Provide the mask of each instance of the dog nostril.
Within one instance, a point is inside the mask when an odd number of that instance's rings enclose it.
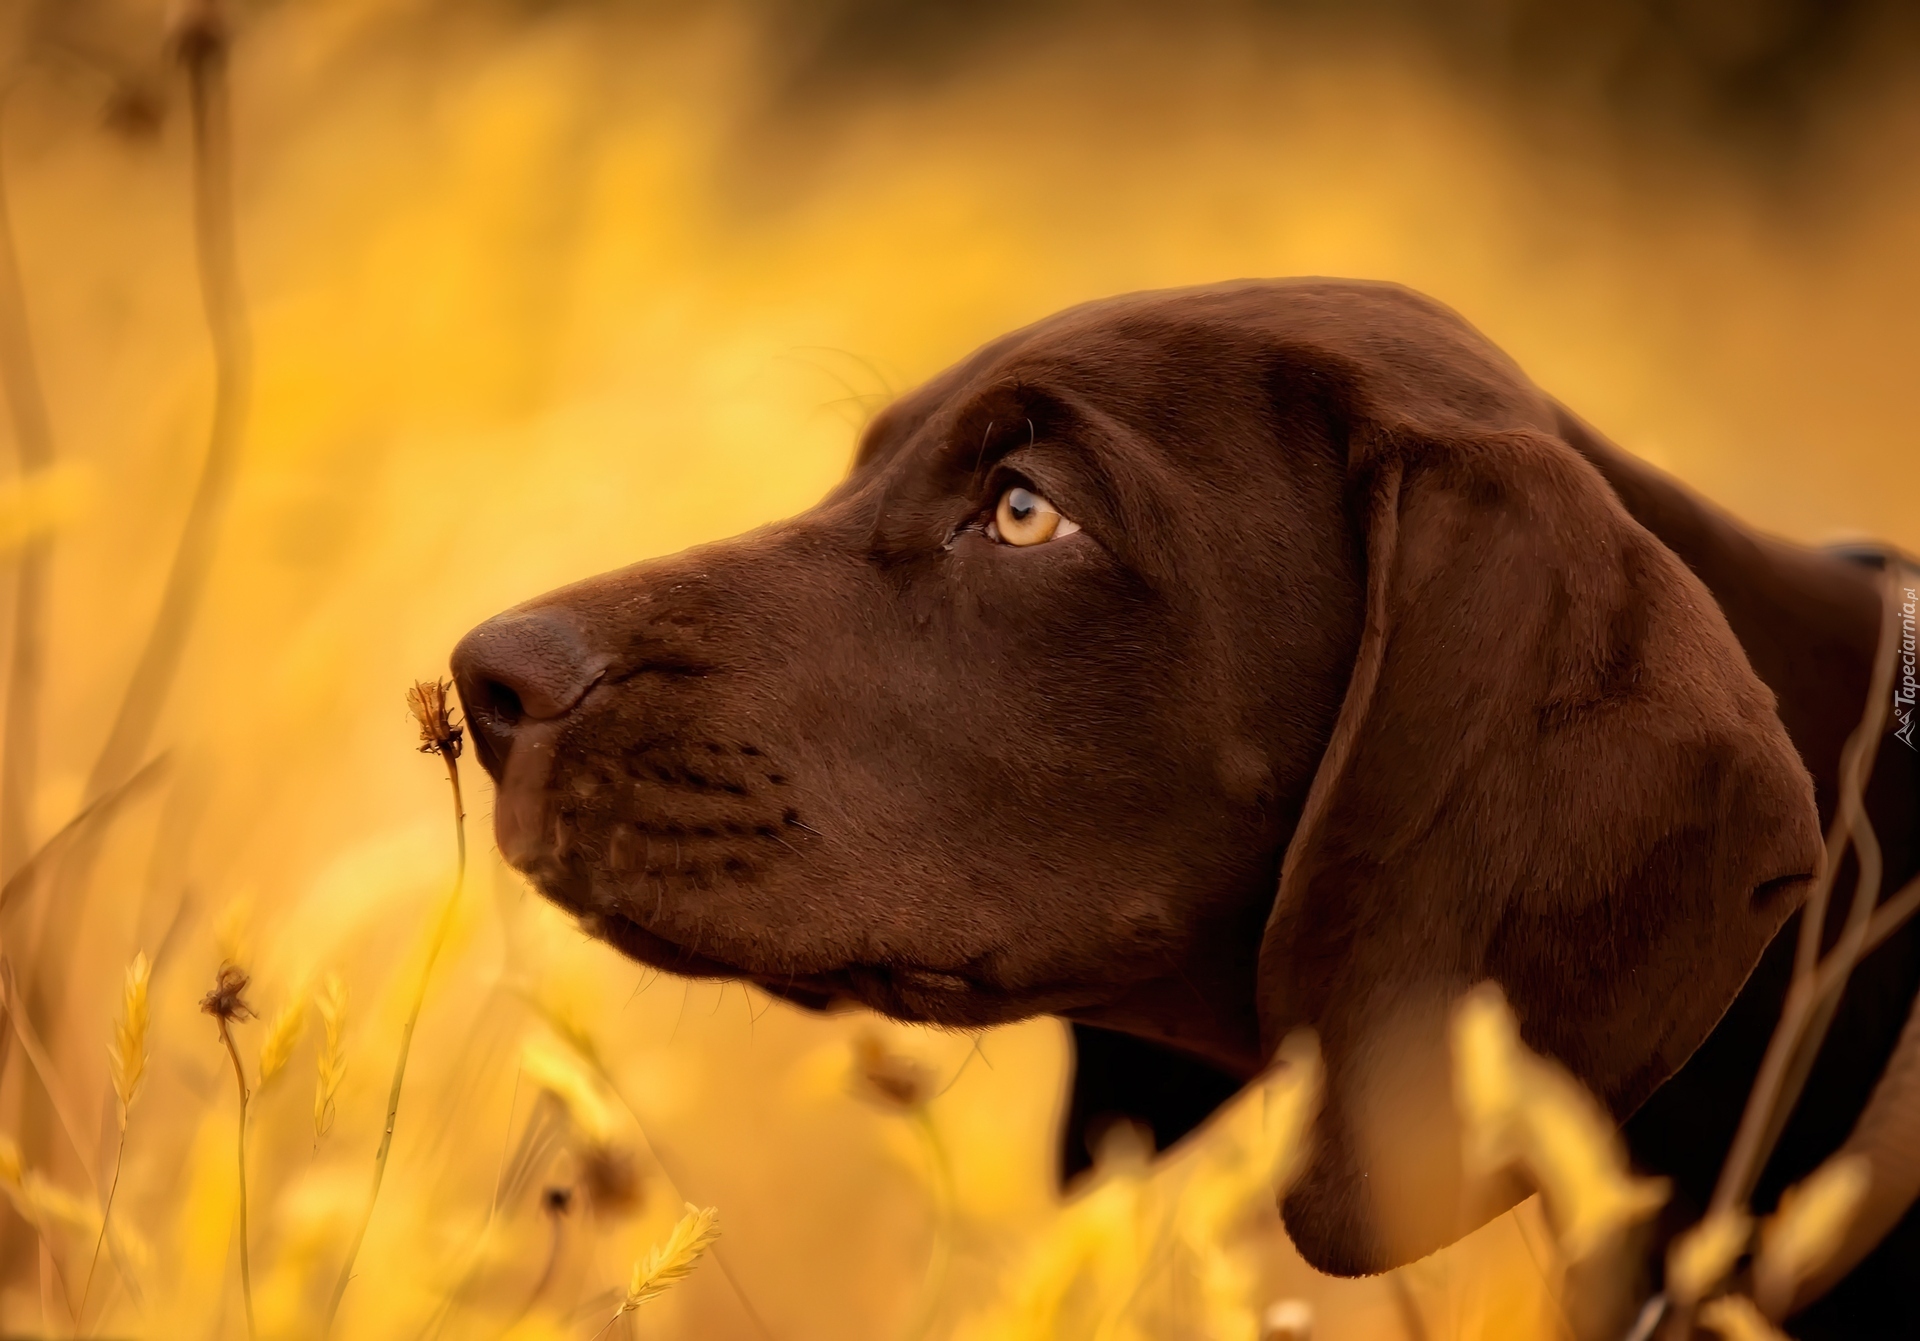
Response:
[[[494,715],[507,724],[517,724],[526,714],[519,694],[509,685],[497,680],[487,680],[482,689],[484,699]]]
[[[452,655],[453,674],[473,731],[476,750],[483,765],[497,777],[502,773],[517,733],[531,723],[557,719],[567,714],[600,678],[611,658],[588,647],[569,612],[559,608],[514,611],[495,617],[466,634]]]

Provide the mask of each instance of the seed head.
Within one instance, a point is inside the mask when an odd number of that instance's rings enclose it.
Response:
[[[224,1024],[255,1018],[255,1013],[243,996],[250,983],[250,976],[235,964],[228,962],[220,966],[214,987],[202,1000],[200,1009]]]
[[[663,1242],[655,1246],[646,1257],[635,1264],[626,1295],[616,1316],[622,1315],[659,1296],[690,1274],[703,1254],[720,1235],[716,1208],[698,1208],[689,1203],[684,1214]]]
[[[345,984],[337,974],[329,974],[315,1003],[323,1028],[323,1044],[317,1054],[317,1079],[315,1095],[314,1117],[316,1137],[324,1136],[332,1124],[335,1108],[335,1096],[344,1076],[345,1065],[343,1041],[347,994]]]
[[[889,1048],[883,1039],[871,1032],[863,1032],[854,1039],[852,1085],[855,1095],[880,1106],[901,1110],[912,1110],[924,1105],[934,1096],[935,1078],[931,1070],[918,1060]]]
[[[138,953],[126,971],[122,1017],[115,1027],[115,1046],[109,1051],[113,1083],[120,1102],[123,1123],[143,1079],[146,1061],[146,1039],[149,1023],[149,990],[150,965],[144,953]]]
[[[299,994],[272,1018],[262,1045],[259,1060],[260,1083],[263,1087],[284,1069],[302,1033],[304,1022],[304,1002]]]
[[[422,753],[438,753],[450,760],[459,757],[463,743],[463,728],[452,721],[449,700],[450,682],[437,680],[416,682],[407,694],[408,706],[419,728],[422,742],[419,748]]]

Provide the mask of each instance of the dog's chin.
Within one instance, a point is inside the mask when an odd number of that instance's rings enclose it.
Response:
[[[827,1012],[863,1007],[906,1022],[960,1029],[990,1028],[1043,1014],[1057,1014],[1093,1003],[1102,994],[1049,987],[1027,989],[950,969],[895,961],[794,963],[786,954],[773,963],[753,952],[755,942],[717,935],[709,942],[684,943],[656,932],[623,911],[619,881],[566,859],[547,841],[528,837],[546,826],[528,823],[526,814],[515,813],[512,851],[502,842],[503,854],[549,901],[579,918],[584,930],[638,963],[684,978],[749,982],[774,996],[808,1010]],[[776,945],[784,938],[770,935],[756,940]]]
[[[582,918],[589,932],[630,958],[676,976],[747,982],[804,1009],[825,1013],[863,1007],[908,1022],[955,1028],[981,1028],[1004,1023],[1033,1014],[963,975],[911,966],[859,964],[807,972],[736,963],[697,952],[653,932],[624,915],[603,913]]]

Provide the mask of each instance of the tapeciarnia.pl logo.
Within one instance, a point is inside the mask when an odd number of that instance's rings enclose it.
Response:
[[[1916,607],[1920,604],[1915,587],[1903,587],[1904,600],[1900,607],[1901,622],[1892,710],[1896,725],[1893,734],[1910,748],[1920,749],[1916,742],[1916,697],[1920,692],[1920,675],[1917,671],[1916,636]]]

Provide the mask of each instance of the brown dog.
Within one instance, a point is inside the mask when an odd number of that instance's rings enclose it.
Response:
[[[1073,1019],[1082,1046],[1068,1157],[1102,1112],[1139,1114],[1170,1140],[1259,1068],[1297,1025],[1319,1032],[1329,1079],[1315,1153],[1283,1212],[1306,1259],[1334,1273],[1380,1271],[1436,1248],[1502,1207],[1459,1213],[1456,1144],[1445,1097],[1445,1008],[1482,978],[1503,983],[1531,1045],[1562,1060],[1632,1126],[1635,1154],[1677,1180],[1682,1218],[1709,1189],[1784,989],[1783,929],[1818,868],[1842,739],[1858,718],[1881,618],[1875,574],[1855,562],[1759,538],[1598,439],[1452,313],[1396,287],[1306,280],[1138,295],[1075,309],[995,342],[883,413],[866,432],[850,477],[813,511],[734,540],[596,578],[523,605],[468,634],[453,661],[481,760],[499,783],[496,832],[505,857],[629,956],[676,973],[741,978],[804,1005],[853,1000],[901,1018],[976,1027],[1049,1012]],[[1842,1007],[1827,1094],[1864,1100],[1920,977],[1920,949],[1904,934],[1879,951]],[[1920,771],[1889,742],[1872,799],[1892,886],[1914,870]],[[1846,1137],[1801,1114],[1769,1172],[1764,1198]],[[1920,1264],[1912,1215],[1865,1268]],[[1824,1306],[1854,1329],[1886,1300],[1843,1289]]]

